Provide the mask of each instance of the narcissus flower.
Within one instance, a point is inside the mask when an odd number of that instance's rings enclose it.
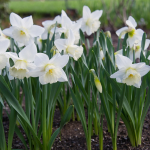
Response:
[[[127,57],[123,56],[119,54],[117,55],[116,56],[116,64],[119,70],[115,73],[110,76],[112,78],[116,78],[117,82],[124,83],[125,83],[130,86],[132,85],[138,88],[140,88],[141,84],[141,77],[148,73],[150,70],[150,66],[149,66],[144,63],[142,63],[132,64],[132,60],[131,60]]]
[[[132,47],[136,40],[142,40],[142,38],[144,31],[140,29],[136,29],[137,24],[135,20],[132,16],[129,16],[128,20],[126,20],[126,25],[127,23],[128,27],[124,27],[116,31],[116,33],[119,37],[123,39],[126,33],[128,33],[128,35],[127,44],[131,47]]]
[[[4,67],[5,69],[5,67],[8,63],[8,59],[9,57],[7,52],[6,51],[8,48],[10,43],[9,40],[5,39],[0,39],[0,73],[1,75],[1,71]]]
[[[35,69],[35,66],[33,62],[36,54],[37,53],[37,49],[35,44],[33,43],[32,43],[28,45],[23,49],[21,51],[19,54],[19,58],[16,53],[11,53],[9,54],[13,61],[14,61],[14,65],[9,69],[10,75],[14,77],[19,79],[23,79],[25,77],[27,78],[31,76],[31,73],[30,75],[31,70]]]
[[[91,68],[90,73],[92,73],[94,77],[94,82],[96,87],[101,94],[102,92],[102,87],[101,83],[96,74],[94,69],[92,69]]]
[[[39,80],[41,84],[46,84],[50,83],[50,84],[60,81],[58,82],[63,82],[68,81],[67,77],[65,73],[62,68],[68,63],[69,57],[70,56],[66,55],[61,56],[59,53],[55,55],[49,60],[49,58],[46,54],[40,53],[38,53],[35,58],[34,62],[36,66],[36,69],[32,72],[32,76],[35,77],[39,77]]]
[[[68,56],[75,58],[73,59],[77,61],[81,56],[83,52],[83,48],[82,46],[78,46],[74,44],[75,42],[75,38],[73,33],[70,29],[68,39],[58,39],[54,42],[55,44],[55,45],[60,52],[63,50],[64,50],[64,53],[70,55]]]
[[[90,9],[88,8],[90,7],[84,6],[83,9],[83,18],[82,18],[78,21],[81,22],[81,29],[82,31],[87,33],[87,35],[91,35],[93,33],[97,31],[100,26],[100,22],[99,19],[102,15],[103,11],[101,10],[97,10],[91,13]]]
[[[43,22],[42,23],[43,27],[44,25],[45,30],[43,34],[42,35],[42,39],[47,39],[48,37],[48,32],[50,34],[50,38],[52,38],[53,34],[53,32],[51,31],[54,27],[55,29],[56,21],[58,26],[58,24],[61,24],[61,16],[57,16],[53,19],[55,20],[47,20]],[[59,36],[60,38],[59,34],[58,36],[58,32],[56,37],[58,37]]]
[[[129,57],[132,61],[133,59],[133,51],[135,51],[135,59],[140,58],[141,50],[141,42],[142,41],[139,40],[135,41],[135,42],[129,53]],[[148,50],[147,49],[150,43],[150,40],[148,39],[146,39],[145,44],[144,50]]]
[[[14,38],[14,40],[20,43],[25,45],[29,44],[29,42],[33,41],[33,38],[39,36],[44,32],[44,28],[36,25],[33,25],[33,21],[32,16],[26,17],[22,19],[21,17],[14,13],[11,13],[10,16],[10,22],[12,26],[11,27],[4,30],[3,31],[4,34],[12,38]]]
[[[61,28],[57,28],[56,30],[56,34],[57,33],[61,34],[64,33],[66,39],[67,38],[69,37],[69,32],[71,29],[75,38],[75,43],[76,45],[79,41],[80,37],[79,32],[80,27],[81,29],[81,23],[79,22],[74,22],[70,20],[70,19],[64,11],[62,9],[61,20]],[[54,28],[53,31],[54,33]]]

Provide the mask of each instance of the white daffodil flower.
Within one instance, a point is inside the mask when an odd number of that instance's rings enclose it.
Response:
[[[64,50],[64,54],[68,54],[69,56],[75,58],[73,59],[77,61],[81,56],[83,52],[83,47],[81,46],[74,45],[75,41],[75,38],[73,33],[70,29],[68,39],[57,39],[54,43],[57,49],[61,52],[63,50]]]
[[[144,31],[140,29],[136,29],[137,24],[135,20],[132,16],[129,16],[128,20],[126,20],[126,25],[127,23],[128,27],[124,27],[116,31],[116,33],[119,37],[123,39],[126,33],[128,33],[128,35],[127,44],[131,47],[133,46],[136,40],[142,40],[142,38]]]
[[[115,73],[110,76],[112,78],[116,78],[117,82],[124,83],[125,83],[130,86],[132,85],[138,88],[140,88],[141,84],[141,77],[148,73],[150,70],[150,66],[149,66],[144,63],[142,63],[132,64],[132,60],[131,60],[127,57],[123,56],[119,54],[117,55],[116,56],[116,64],[119,70]]]
[[[81,24],[81,29],[82,31],[87,33],[87,35],[91,35],[93,33],[97,31],[100,26],[100,22],[99,20],[102,15],[103,11],[101,10],[97,10],[91,13],[91,9],[90,11],[89,7],[85,6],[83,8],[83,19],[82,17],[79,21]]]
[[[141,42],[142,41],[139,40],[135,41],[135,42],[129,53],[129,57],[133,62],[133,51],[135,51],[135,59],[140,58],[141,50]],[[147,49],[150,43],[150,40],[148,39],[146,39],[145,44],[144,50],[148,50]]]
[[[13,61],[14,61],[14,65],[13,66],[9,68],[10,75],[14,77],[19,79],[23,79],[25,77],[27,78],[31,76],[30,74],[31,70],[35,69],[35,66],[33,62],[36,54],[37,54],[37,49],[35,44],[34,43],[30,43],[32,44],[27,45],[24,49],[23,48],[19,54],[19,58],[16,53],[11,53],[9,54]]]
[[[63,82],[68,81],[67,77],[65,73],[62,68],[68,63],[69,57],[70,56],[66,55],[61,56],[59,53],[55,55],[49,60],[49,58],[46,54],[40,53],[38,53],[35,58],[34,62],[36,66],[36,69],[32,72],[32,76],[35,77],[39,77],[39,80],[41,84],[46,84],[51,83],[49,84],[55,83],[59,81],[59,82]]]
[[[9,57],[7,52],[6,51],[10,45],[10,41],[4,38],[5,39],[0,39],[0,73],[1,75],[1,70],[5,68],[5,66],[9,65],[8,64]]]
[[[80,22],[74,22],[70,20],[70,19],[64,11],[62,9],[61,20],[61,28],[57,28],[56,31],[56,33],[62,34],[63,32],[65,36],[65,38],[68,38],[69,34],[69,32],[71,29],[73,33],[75,38],[75,43],[76,45],[79,41],[80,37],[79,30],[81,26]],[[53,31],[54,33],[54,29],[53,27]]]
[[[61,24],[61,16],[57,16],[53,19],[55,20],[47,20],[43,22],[42,23],[43,27],[44,25],[45,30],[43,34],[42,35],[42,39],[44,40],[48,38],[48,32],[50,35],[49,39],[50,38],[51,39],[53,35],[53,32],[51,31],[54,27],[55,29],[56,21],[58,26],[58,24]],[[56,33],[56,38],[54,39],[58,39],[60,36],[60,34],[58,33]]]
[[[16,41],[24,45],[30,44],[28,43],[34,40],[32,39],[35,37],[41,36],[40,35],[44,32],[44,28],[36,25],[33,25],[33,21],[32,16],[26,17],[22,19],[21,17],[14,13],[11,13],[10,16],[10,22],[12,26],[9,28],[3,30],[3,33],[7,36],[11,37],[12,38]]]

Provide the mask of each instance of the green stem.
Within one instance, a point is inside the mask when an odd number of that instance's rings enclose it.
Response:
[[[88,137],[87,149],[90,150],[91,150],[91,136]]]
[[[43,90],[42,97],[42,122],[43,136],[43,150],[47,150],[47,139],[46,138],[47,134],[45,133],[47,133],[46,128],[47,130],[46,121],[46,107],[47,93],[47,86],[45,85],[44,84],[42,88],[43,88],[42,92]]]
[[[74,113],[75,109],[74,108],[74,104],[73,106],[73,111],[72,116],[72,120],[75,121],[75,117]]]
[[[99,146],[100,150],[103,150],[103,130],[101,126],[99,125],[98,129],[99,127]]]
[[[117,150],[117,141],[115,136],[112,140],[113,148],[113,150]]]
[[[94,110],[94,116],[95,116],[93,120],[94,126],[95,135],[98,135],[98,125],[97,127],[98,124],[96,116],[96,112]]]

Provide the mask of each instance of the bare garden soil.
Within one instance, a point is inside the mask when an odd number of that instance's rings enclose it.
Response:
[[[72,120],[66,124],[63,128],[60,135],[57,137],[53,145],[53,150],[87,150],[85,137],[82,126],[80,121],[72,121]],[[144,124],[142,138],[142,145],[136,148],[133,148],[131,145],[128,137],[126,128],[123,122],[121,121],[120,120],[119,126],[117,144],[118,150],[150,150],[150,110],[149,108]],[[112,150],[112,145],[110,133],[108,131],[106,120],[104,117],[103,132],[104,140],[103,138],[104,145],[104,150]],[[53,127],[53,131],[55,131],[59,126],[61,118],[60,119],[60,114],[59,109],[56,109],[54,117]],[[15,133],[14,135],[13,142],[13,149],[24,149],[24,147],[22,143]],[[99,140],[98,136],[93,135],[91,139],[92,145],[92,150],[99,150]],[[4,114],[3,119],[3,123],[5,132],[6,140],[8,136],[9,122],[8,117]],[[22,133],[26,140],[27,142],[26,136],[21,127],[19,127]]]

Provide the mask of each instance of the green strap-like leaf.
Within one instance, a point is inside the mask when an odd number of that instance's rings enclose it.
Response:
[[[30,130],[30,131],[34,137],[35,139],[36,145],[37,143],[40,147],[41,145],[40,140],[38,138],[31,125],[24,111],[20,105],[18,101],[10,91],[8,87],[9,86],[4,86],[7,85],[3,83],[5,82],[2,76],[0,76],[0,93],[3,94],[3,95],[6,99],[7,101],[16,111],[22,118],[26,123]]]

